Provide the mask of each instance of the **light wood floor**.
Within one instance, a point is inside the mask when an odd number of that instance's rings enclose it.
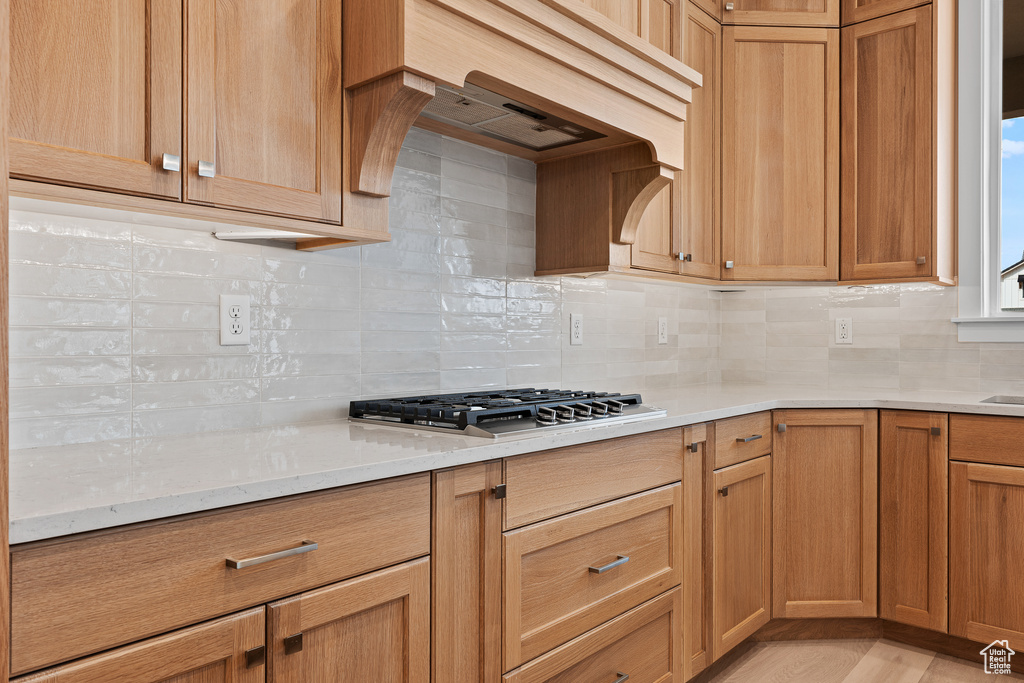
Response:
[[[1020,675],[995,676],[985,674],[981,665],[887,640],[818,640],[757,643],[711,680],[715,683],[900,683],[1000,683],[1013,680],[1024,680]]]

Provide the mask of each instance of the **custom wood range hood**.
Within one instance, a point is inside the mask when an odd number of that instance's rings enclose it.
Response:
[[[414,124],[541,163],[557,160],[570,173],[539,174],[537,193],[560,192],[566,213],[583,203],[600,203],[613,237],[626,239],[650,201],[683,165],[683,128],[692,88],[701,86],[700,74],[576,0],[345,0],[344,75],[348,129],[347,191],[370,198],[389,196],[393,171],[404,137]]]

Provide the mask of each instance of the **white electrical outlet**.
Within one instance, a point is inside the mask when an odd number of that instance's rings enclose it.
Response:
[[[582,316],[574,313],[570,315],[570,345],[583,345],[583,339]]]
[[[220,344],[225,346],[230,345],[249,345],[251,328],[250,301],[248,295],[229,295],[221,294],[220,299]]]
[[[666,317],[658,317],[658,345],[664,345],[668,343],[668,321]]]
[[[835,321],[835,344],[853,344],[852,318],[837,318]]]

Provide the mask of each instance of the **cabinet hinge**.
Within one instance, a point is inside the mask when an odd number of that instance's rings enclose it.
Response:
[[[506,498],[506,484],[501,484],[496,486],[492,489],[495,499],[502,499]]]

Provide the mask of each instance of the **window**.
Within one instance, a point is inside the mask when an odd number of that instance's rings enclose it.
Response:
[[[959,3],[958,53],[959,113],[959,270],[960,280],[958,334],[960,341],[1024,341],[1024,189],[1024,0],[975,0]]]

